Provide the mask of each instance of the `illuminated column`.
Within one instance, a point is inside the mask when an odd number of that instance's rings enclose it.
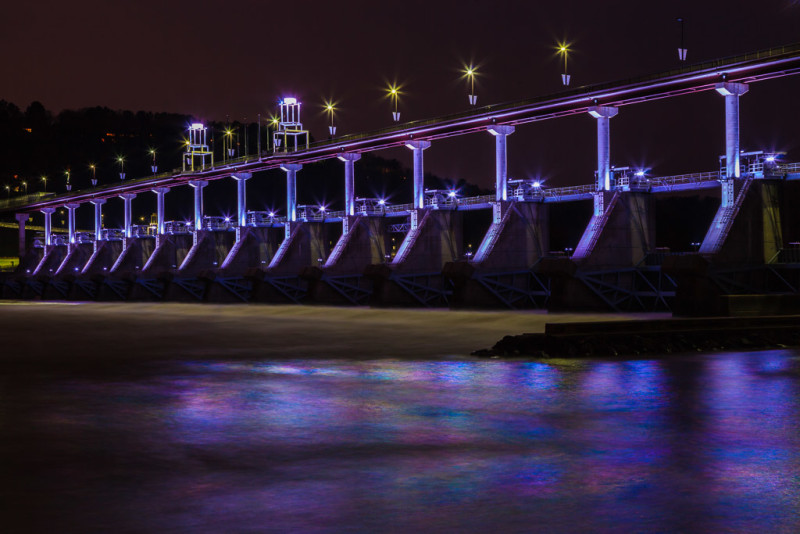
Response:
[[[188,183],[194,190],[194,228],[195,232],[203,228],[203,196],[202,189],[208,185],[208,182],[203,180],[193,180]]]
[[[302,164],[284,164],[280,168],[287,173],[287,220],[290,222],[296,222],[296,208],[297,204],[296,199],[296,172],[302,169]]]
[[[94,199],[90,201],[94,206],[94,221],[95,241],[98,241],[100,239],[100,235],[102,228],[102,205],[106,203],[106,199]]]
[[[166,187],[159,187],[152,190],[157,196],[157,235],[163,235],[165,231],[165,195],[170,189]]]
[[[237,198],[238,214],[237,218],[239,227],[241,228],[245,227],[247,222],[246,217],[246,181],[252,177],[252,173],[238,173],[232,175],[232,178],[237,181]]]
[[[715,85],[717,92],[725,97],[725,125],[726,147],[726,178],[740,178],[740,173],[739,165],[740,159],[739,118],[739,97],[748,92],[749,88],[748,84],[724,82]]]
[[[136,197],[136,193],[124,193],[120,195],[124,202],[124,234],[126,238],[130,238],[132,235],[132,200]]]
[[[337,158],[344,162],[345,168],[345,214],[348,216],[353,216],[355,209],[354,178],[354,163],[360,159],[361,155],[357,153],[344,153]]]
[[[507,136],[515,132],[515,127],[508,125],[493,125],[488,128],[489,133],[495,136],[496,144],[496,201],[507,201]]]
[[[51,220],[52,214],[57,210],[54,208],[44,208],[40,210],[44,215],[44,223],[45,241],[45,245],[47,246],[51,245],[52,239],[52,229]]]
[[[414,180],[413,203],[415,209],[424,208],[424,176],[423,151],[431,146],[431,141],[408,141],[405,146],[413,151],[413,176]]]
[[[721,205],[725,207],[732,206],[735,201],[734,179],[740,178],[740,148],[739,125],[739,97],[748,92],[749,88],[748,84],[724,82],[715,86],[718,93],[725,97],[725,128],[726,150],[726,172],[721,181]]]
[[[597,120],[597,160],[598,158],[596,192],[606,191],[610,190],[610,119],[617,115],[618,108],[610,106],[593,106],[589,108],[589,114]],[[594,209],[594,214],[599,215],[603,213],[603,197],[599,194],[595,194]]]
[[[16,213],[15,216],[18,223],[19,229],[19,254],[20,260],[25,255],[26,249],[26,238],[25,240],[26,232],[26,222],[30,218],[29,214],[25,213]]]
[[[75,210],[78,208],[79,204],[75,203],[70,203],[65,205],[68,211],[68,228],[69,244],[74,244],[75,242],[76,225],[75,222]]]

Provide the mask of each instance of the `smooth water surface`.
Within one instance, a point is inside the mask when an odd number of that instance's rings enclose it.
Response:
[[[800,532],[800,354],[791,350],[690,356],[662,361],[555,361],[546,363],[491,361],[359,361],[167,362],[82,374],[22,372],[0,378],[0,504],[5,532],[783,532]]]

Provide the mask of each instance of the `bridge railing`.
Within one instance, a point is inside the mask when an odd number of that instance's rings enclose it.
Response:
[[[596,189],[596,184],[585,184],[583,185],[562,187],[556,188],[542,189],[542,194],[544,198],[561,198],[565,196],[588,194],[594,193]]]
[[[778,165],[778,172],[791,173],[795,173],[800,172],[800,163],[789,163],[783,164]]]
[[[57,195],[53,192],[37,192],[19,196],[0,200],[0,209],[10,209],[19,206],[24,206],[32,202],[35,202],[50,197]]]
[[[661,177],[650,177],[646,179],[649,186],[668,187],[682,185],[716,181],[720,179],[720,171],[709,171],[711,172],[694,173]]]
[[[468,206],[473,205],[486,204],[490,202],[494,202],[496,199],[496,195],[480,195],[482,196],[468,197],[460,198],[456,200],[455,204],[458,206]]]

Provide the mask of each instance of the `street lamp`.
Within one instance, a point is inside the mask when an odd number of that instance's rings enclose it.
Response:
[[[44,184],[44,188],[43,192],[47,193],[46,192],[47,184],[47,179],[46,175],[42,175],[40,179],[43,183]]]
[[[470,65],[466,68],[465,73],[470,87],[470,91],[468,95],[469,103],[471,106],[475,106],[477,102],[477,96],[474,90],[474,81],[476,70],[473,65]]]
[[[685,46],[685,27],[683,18],[678,18],[676,19],[680,24],[681,31],[680,46],[678,49],[679,61],[686,61],[687,57],[688,50]]]
[[[92,172],[92,176],[91,181],[92,186],[96,186],[97,185],[96,172],[96,165],[92,163],[93,164],[89,164],[89,167]]]
[[[330,121],[329,130],[330,136],[333,137],[336,133],[336,127],[334,124],[334,112],[335,110],[334,103],[330,101],[325,101],[325,109],[329,116]]]
[[[72,170],[68,169],[65,171],[66,181],[66,189],[69,193],[70,190],[71,192],[72,186],[70,182],[70,177],[71,171]]]
[[[225,143],[227,157],[233,158],[234,154],[233,143],[232,141],[233,137],[233,131],[229,127],[224,133],[225,137],[227,138]]]
[[[149,153],[152,157],[151,171],[155,174],[157,173],[158,168],[156,162],[156,150],[153,148],[149,148]]]
[[[120,171],[119,175],[121,180],[124,180],[126,175],[125,176],[124,167],[124,157],[122,156],[117,156],[117,161],[120,165]]]
[[[278,116],[272,115],[269,124],[272,124],[273,132],[278,130],[280,125],[280,120]],[[274,135],[274,146],[272,147],[273,151],[277,151],[277,149],[280,145],[280,138]]]
[[[4,187],[7,193],[7,198],[10,198],[10,191],[11,189],[9,185],[7,183]]]
[[[25,193],[27,196],[27,183],[26,181],[22,181],[21,184],[24,188]]]
[[[569,49],[567,43],[559,43],[558,48],[558,53],[562,55],[564,60],[564,72],[561,77],[562,79],[562,83],[565,87],[570,85],[570,76],[568,73],[568,57]]]
[[[400,89],[396,84],[390,84],[387,90],[391,101],[393,105],[393,109],[392,116],[394,122],[400,122],[400,114],[398,110],[398,103],[399,99]]]

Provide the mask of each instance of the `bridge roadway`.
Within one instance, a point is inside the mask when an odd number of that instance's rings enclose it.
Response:
[[[515,125],[573,115],[587,113],[592,106],[620,107],[653,100],[712,90],[722,81],[746,84],[800,73],[800,43],[702,63],[657,74],[609,83],[581,87],[551,95],[515,102],[486,106],[473,110],[432,119],[411,122],[367,133],[349,135],[333,140],[314,142],[308,149],[230,160],[224,165],[209,166],[198,171],[166,173],[45,198],[25,198],[29,202],[0,204],[0,211],[32,212],[46,208],[57,208],[69,203],[81,203],[96,199],[112,198],[124,193],[146,192],[158,187],[173,187],[187,184],[191,179],[216,180],[230,177],[234,173],[249,173],[277,168],[287,164],[303,164],[333,158],[345,153],[360,153],[404,145],[410,141],[428,141],[486,130],[493,125]],[[592,195],[588,190],[586,198]]]

